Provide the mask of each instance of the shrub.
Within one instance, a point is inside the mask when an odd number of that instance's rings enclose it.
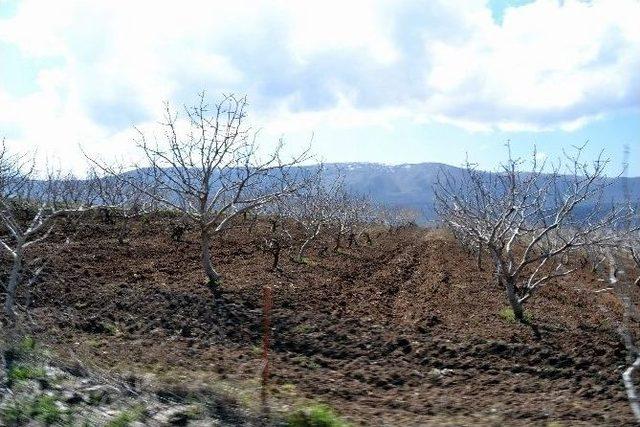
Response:
[[[499,313],[500,317],[504,320],[510,323],[516,323],[517,320],[513,309],[509,307],[504,307],[506,308],[501,309]],[[525,311],[523,317],[524,323],[529,323],[533,320],[533,316],[529,312]]]

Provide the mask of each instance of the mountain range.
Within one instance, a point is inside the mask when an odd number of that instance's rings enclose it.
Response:
[[[439,163],[427,163],[392,165],[388,165],[372,163],[332,163],[324,166],[329,179],[332,175],[341,173],[349,190],[355,193],[368,195],[376,202],[390,206],[412,208],[421,214],[421,221],[427,222],[436,219],[433,208],[434,200],[433,186],[441,170],[455,177],[464,173],[462,168]],[[613,181],[606,194],[607,200],[615,202],[623,201],[625,197],[625,183],[633,201],[640,201],[640,177],[617,177],[608,179]],[[588,205],[583,208],[588,209]]]

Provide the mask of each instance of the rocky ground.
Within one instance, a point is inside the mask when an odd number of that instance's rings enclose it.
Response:
[[[249,234],[246,228],[231,231],[215,243],[214,258],[224,276],[220,294],[205,285],[199,264],[196,237],[188,234],[184,242],[172,242],[167,219],[156,218],[150,221],[136,221],[124,244],[118,244],[119,226],[94,220],[67,226],[68,242],[61,232],[36,255],[49,259],[46,273],[33,289],[30,303],[31,333],[63,359],[76,358],[93,367],[121,376],[132,375],[173,390],[188,387],[233,388],[233,397],[248,412],[256,410],[260,390],[262,290],[266,284],[274,289],[270,400],[278,414],[310,402],[322,402],[333,407],[354,425],[391,426],[447,425],[508,425],[513,426],[634,425],[620,378],[626,355],[615,328],[619,307],[610,295],[592,292],[603,286],[584,263],[577,273],[542,290],[527,307],[537,331],[510,319],[502,291],[492,283],[490,271],[477,270],[474,259],[443,231],[411,228],[373,233],[373,241],[337,251],[322,251],[321,241],[303,264],[284,258],[281,271],[270,270],[270,255],[263,250],[264,223]],[[139,421],[153,425],[166,411],[156,392]],[[93,383],[79,384],[80,401],[84,402]],[[105,404],[104,411],[121,410]],[[180,408],[190,407],[183,402],[174,402]]]
[[[157,384],[148,378],[115,376],[111,373],[106,375],[88,369],[79,363],[65,364],[58,358],[41,347],[31,337],[24,337],[9,344],[4,339],[2,343],[5,361],[0,388],[0,425],[12,426],[29,425],[55,425],[106,426],[110,427],[147,425],[170,426],[176,425],[209,426],[245,426],[262,425],[261,415],[253,413],[231,397],[211,389],[173,389],[169,387],[157,388]],[[287,425],[283,419],[282,425]]]

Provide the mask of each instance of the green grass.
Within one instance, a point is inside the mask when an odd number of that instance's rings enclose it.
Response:
[[[304,256],[298,259],[298,261],[299,263],[311,266],[316,266],[317,264],[316,262],[305,256]]]
[[[253,345],[251,348],[251,352],[254,356],[259,357],[263,355],[263,347],[260,345]]]
[[[12,426],[25,424],[33,420],[39,421],[46,425],[58,424],[63,423],[69,414],[69,412],[63,410],[59,407],[55,398],[51,396],[41,395],[32,400],[24,401],[16,401],[11,404],[0,409],[0,419],[4,425]]]
[[[514,311],[511,307],[506,307],[500,310],[499,315],[502,319],[509,323],[517,323],[517,319],[516,319]],[[533,321],[533,315],[525,310],[524,315],[524,322],[529,323]]]
[[[216,280],[208,280],[206,283],[206,284],[209,288],[213,290],[217,290],[221,288],[223,285],[223,280],[224,279],[220,278]]]
[[[305,323],[298,325],[293,328],[293,331],[297,333],[304,334],[311,332],[314,330],[314,326],[310,324],[306,323]]]
[[[40,396],[31,404],[31,413],[34,418],[43,422],[48,425],[63,421],[66,412],[60,409],[56,403],[56,400],[50,396]]]
[[[315,404],[298,410],[289,415],[286,426],[291,427],[349,427],[349,424],[343,420],[328,406],[320,404]]]
[[[115,336],[120,334],[120,331],[118,327],[115,323],[105,322],[103,322],[100,324],[104,331],[111,335]]]
[[[9,370],[8,375],[8,380],[11,382],[24,381],[34,379],[40,379],[46,377],[46,373],[44,369],[40,367],[35,367],[30,365],[24,364],[17,364],[12,366]]]
[[[37,343],[33,338],[29,336],[24,336],[20,341],[16,342],[9,343],[6,348],[5,353],[5,357],[11,360],[22,360],[31,358],[38,355],[39,351]]]
[[[36,349],[37,343],[35,339],[30,336],[26,336],[19,342],[19,347],[21,351],[28,354],[34,352]]]
[[[142,418],[144,411],[144,407],[137,407],[122,411],[121,413],[107,423],[104,427],[127,427],[136,421]]]
[[[0,409],[0,419],[2,425],[12,426],[19,425],[25,423],[29,420],[29,415],[28,411],[26,407],[23,403],[19,402],[14,402],[13,404],[7,405]]]

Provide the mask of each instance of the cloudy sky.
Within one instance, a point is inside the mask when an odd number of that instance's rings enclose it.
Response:
[[[466,154],[486,168],[493,167],[508,139],[517,152],[528,152],[534,143],[545,156],[556,156],[564,147],[590,140],[591,154],[604,148],[617,166],[625,144],[631,147],[632,159],[640,156],[640,0],[562,1],[555,0],[293,1],[94,1],[0,0],[0,132],[13,147],[37,148],[39,153],[78,170],[83,162],[78,147],[107,156],[129,156],[133,125],[152,130],[165,99],[178,105],[192,101],[203,88],[213,98],[222,91],[248,95],[252,124],[261,130],[261,143],[270,144],[282,134],[291,147],[305,146],[314,134],[313,149],[327,161],[400,163],[435,162],[461,164]],[[640,160],[632,162],[631,173],[640,176]]]

